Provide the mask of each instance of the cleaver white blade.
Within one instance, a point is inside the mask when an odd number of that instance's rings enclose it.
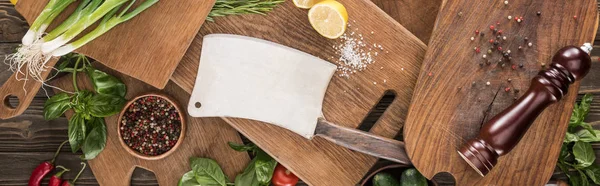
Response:
[[[198,74],[188,107],[189,114],[194,117],[226,117],[241,118],[260,121],[279,126],[298,134],[308,139],[318,135],[335,143],[360,152],[402,163],[411,164],[404,151],[404,143],[395,140],[380,137],[359,130],[342,127],[328,122],[323,118],[322,105],[324,96],[330,81],[337,67],[330,63],[319,58],[289,47],[263,40],[244,36],[225,34],[211,34],[204,37]]]

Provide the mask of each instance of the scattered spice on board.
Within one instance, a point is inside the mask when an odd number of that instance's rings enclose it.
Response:
[[[339,76],[342,77],[349,78],[351,74],[365,70],[369,64],[375,63],[374,57],[380,54],[376,50],[382,51],[385,49],[379,44],[374,43],[372,44],[366,42],[362,34],[358,33],[358,27],[354,31],[348,32],[344,34],[340,37],[341,43],[332,47],[336,50],[336,54],[340,56],[337,61],[338,65],[337,71],[340,72]],[[348,24],[349,29],[352,24]]]
[[[181,121],[180,116],[175,106],[165,99],[157,96],[147,96],[138,99],[129,105],[122,118],[120,125],[120,130],[121,136],[126,145],[132,149],[144,155],[153,156],[164,154],[173,148],[177,143],[181,133]]]

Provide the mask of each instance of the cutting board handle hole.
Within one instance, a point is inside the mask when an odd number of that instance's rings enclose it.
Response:
[[[194,104],[195,108],[199,108],[203,105],[199,102],[197,102]]]
[[[376,105],[373,106],[369,113],[363,120],[357,129],[361,130],[362,131],[369,132],[371,129],[373,127],[383,114],[388,108],[394,100],[396,98],[396,94],[395,91],[391,90],[386,90]]]
[[[435,185],[439,185],[442,183],[445,185],[451,185],[455,186],[456,185],[456,181],[454,177],[451,173],[447,172],[439,172],[432,177],[431,182],[435,183],[433,184]]]
[[[20,102],[18,98],[18,97],[15,96],[11,94],[7,95],[9,96],[4,97],[3,102],[5,107],[7,107],[11,109],[15,109],[19,106]]]

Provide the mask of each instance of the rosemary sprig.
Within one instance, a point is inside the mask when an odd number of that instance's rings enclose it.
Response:
[[[286,0],[217,0],[211,11],[206,19],[207,21],[214,22],[214,18],[217,17],[232,15],[251,14],[255,14],[266,15],[266,13],[272,10],[276,6]]]

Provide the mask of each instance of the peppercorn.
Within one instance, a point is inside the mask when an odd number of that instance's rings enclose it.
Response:
[[[540,16],[541,14],[541,12],[539,10],[536,14],[538,15],[536,16]]]
[[[524,66],[521,62],[519,65],[519,68],[523,68]]]
[[[497,40],[493,42],[493,45],[498,45],[499,43]]]

